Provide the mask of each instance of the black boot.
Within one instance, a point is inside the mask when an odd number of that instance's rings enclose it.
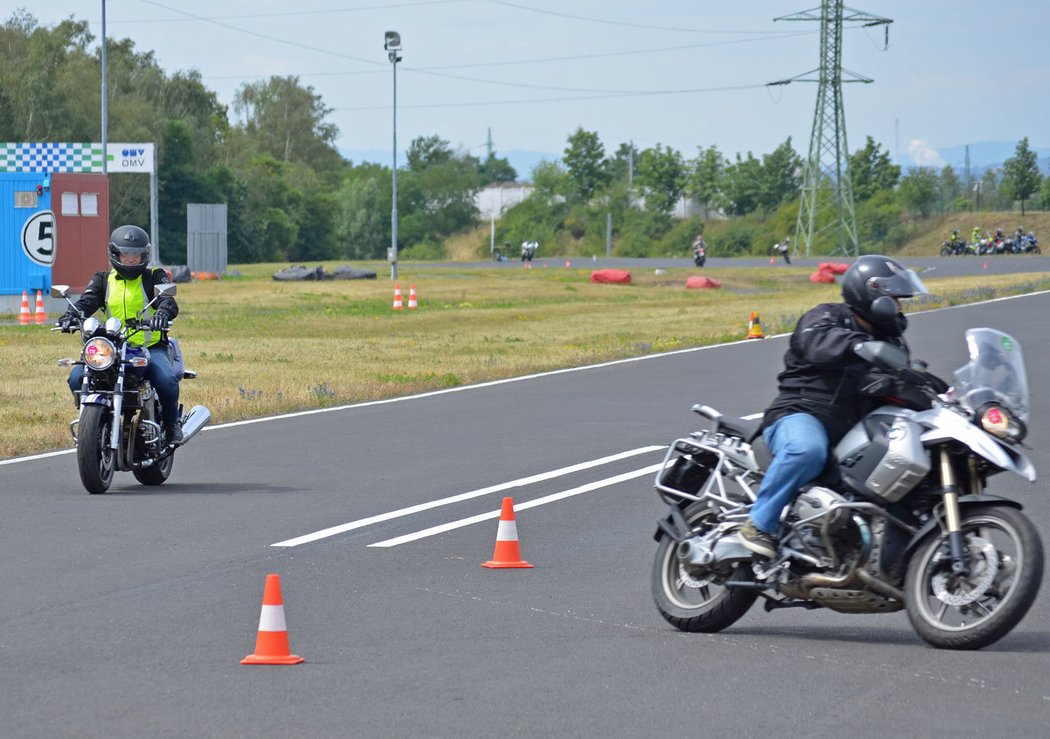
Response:
[[[183,433],[181,424],[177,422],[166,427],[166,435],[170,444],[181,444],[183,441]]]

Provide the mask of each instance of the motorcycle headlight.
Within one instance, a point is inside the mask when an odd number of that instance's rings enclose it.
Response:
[[[998,438],[1010,441],[1019,442],[1026,436],[1027,430],[1023,422],[1016,418],[1002,406],[995,404],[988,404],[981,407],[977,414],[977,420],[982,429]]]
[[[83,353],[84,361],[89,368],[100,371],[107,369],[112,366],[116,358],[116,349],[113,343],[109,339],[102,337],[93,337],[85,345]]]

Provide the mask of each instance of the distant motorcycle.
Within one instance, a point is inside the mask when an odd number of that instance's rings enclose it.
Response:
[[[521,261],[526,262],[531,262],[539,246],[539,241],[524,241],[521,246]]]
[[[199,404],[182,418],[183,440],[179,445],[167,439],[162,421],[160,399],[144,374],[150,360],[149,350],[128,343],[128,337],[148,329],[148,308],[163,295],[175,295],[176,284],[160,284],[155,286],[156,296],[135,319],[129,319],[126,325],[118,318],[110,317],[103,323],[94,317],[80,318],[70,330],[81,332],[83,346],[79,360],[65,359],[59,361],[59,366],[83,365],[85,369],[83,383],[78,393],[79,416],[69,425],[76,448],[78,468],[82,484],[89,493],[100,494],[109,490],[115,471],[130,471],[141,484],[151,486],[162,485],[171,474],[175,450],[189,441],[211,418],[210,410]],[[50,291],[53,297],[66,299],[75,309],[75,304],[68,298],[70,287],[55,284]],[[181,369],[181,360],[175,362],[179,380],[196,378],[195,371]],[[176,354],[178,343],[172,340]]]
[[[1033,233],[1029,233],[1023,238],[1020,253],[1025,254],[1031,254],[1038,255],[1042,253],[1038,244],[1038,240]]]
[[[955,241],[947,240],[942,243],[940,254],[942,256],[950,256],[963,255],[972,252],[965,241]]]
[[[696,267],[703,267],[706,261],[706,248],[702,246],[696,246],[693,251],[693,260]]]
[[[772,248],[774,255],[780,254],[783,257],[786,264],[791,264],[790,253],[790,243],[786,241],[784,242],[776,243]]]

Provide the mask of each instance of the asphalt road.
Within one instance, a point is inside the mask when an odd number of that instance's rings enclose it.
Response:
[[[1046,592],[1012,635],[977,654],[928,649],[912,632],[904,614],[858,616],[789,610],[765,613],[757,606],[734,626],[715,636],[678,633],[661,620],[648,593],[655,521],[662,513],[648,470],[662,455],[644,448],[667,443],[694,428],[689,405],[703,401],[736,416],[759,412],[772,396],[785,338],[775,337],[348,408],[207,429],[178,455],[170,484],[147,490],[123,472],[105,497],[84,494],[70,453],[0,464],[0,735],[7,737],[569,736],[962,735],[1045,736],[1050,714],[1050,617]],[[909,335],[917,354],[943,374],[965,363],[964,328],[986,324],[1013,334],[1024,346],[1033,398],[1032,458],[1038,470],[1049,471],[1050,352],[1050,293],[915,315]],[[265,575],[279,573],[292,651],[307,660],[298,666],[240,666],[254,647]],[[522,555],[535,569],[489,570],[478,566],[493,555],[500,498],[514,496]],[[1050,529],[1045,484],[1001,478],[991,491],[1017,497],[1046,536]]]

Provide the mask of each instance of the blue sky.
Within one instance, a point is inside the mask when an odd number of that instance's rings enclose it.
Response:
[[[517,150],[561,154],[567,136],[578,126],[597,132],[608,150],[629,139],[642,149],[660,143],[694,157],[698,146],[716,145],[725,153],[767,153],[789,136],[803,155],[808,148],[817,85],[809,82],[768,88],[767,83],[805,73],[819,66],[817,22],[774,22],[774,18],[813,8],[817,0],[734,0],[303,0],[295,4],[273,0],[109,0],[106,5],[108,36],[133,38],[139,51],[152,50],[166,71],[196,68],[226,104],[240,84],[274,75],[296,75],[322,95],[341,134],[338,144],[343,151],[391,150],[392,74],[382,43],[385,30],[401,33],[404,59],[398,67],[398,139],[401,152],[415,136],[437,134],[461,149],[483,156],[489,129],[497,154]],[[1050,5],[1042,0],[1020,0],[995,6],[973,0],[858,0],[849,6],[892,20],[887,49],[883,28],[845,30],[843,66],[875,82],[843,86],[850,150],[858,149],[871,134],[904,164],[940,164],[942,150],[983,141],[1015,142],[1026,135],[1034,147],[1049,147],[1050,57],[1043,42],[1050,23]],[[29,9],[45,25],[72,16],[88,21],[99,36],[102,0],[50,0]],[[0,9],[5,20],[20,5],[2,1]]]

